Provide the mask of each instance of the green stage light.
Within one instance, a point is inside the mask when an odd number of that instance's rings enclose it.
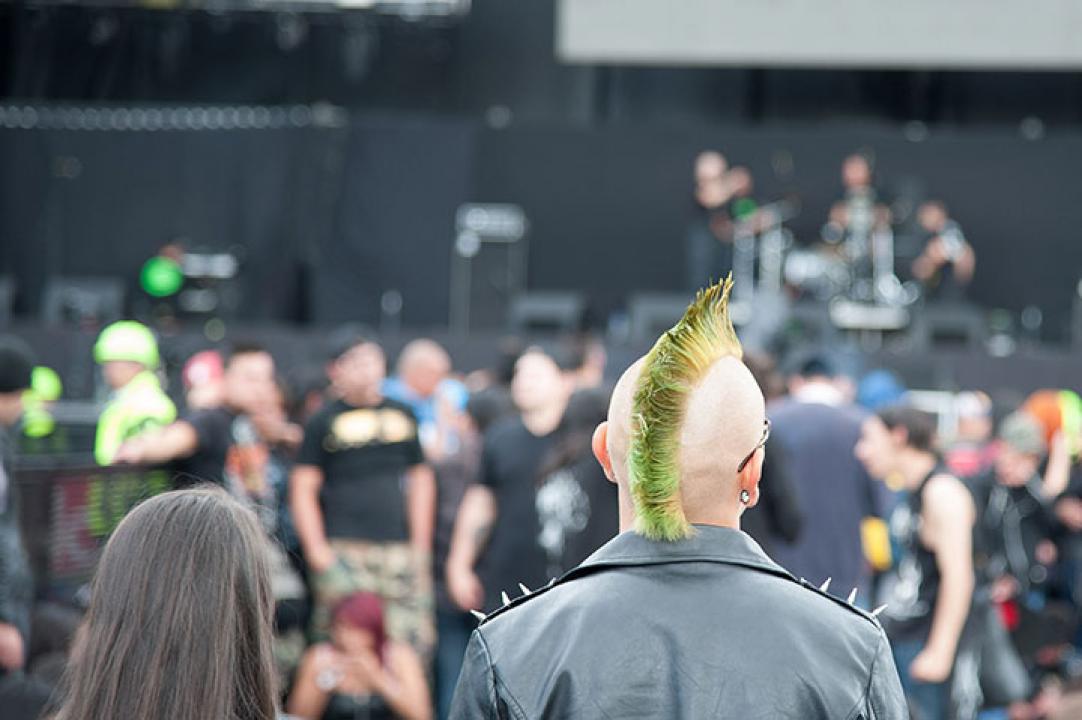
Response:
[[[166,297],[176,294],[183,284],[184,276],[180,266],[174,261],[168,258],[157,256],[147,261],[142,268],[140,276],[140,284],[144,291],[155,297]]]

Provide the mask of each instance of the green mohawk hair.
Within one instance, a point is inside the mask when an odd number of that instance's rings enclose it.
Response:
[[[728,304],[733,284],[731,274],[727,279],[700,291],[679,322],[661,336],[647,356],[636,387],[632,412],[632,434],[628,458],[630,492],[637,514],[636,531],[650,539],[673,541],[690,536],[692,530],[681,504],[679,458],[681,433],[690,393],[714,363],[724,357],[742,358],[742,349],[730,319]]]

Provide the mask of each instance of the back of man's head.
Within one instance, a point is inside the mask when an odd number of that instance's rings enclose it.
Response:
[[[742,350],[729,318],[728,300],[732,285],[730,279],[701,292],[677,325],[660,338],[649,354],[631,366],[617,384],[610,407],[608,429],[608,451],[617,482],[626,483],[636,516],[636,530],[650,539],[674,540],[689,536],[691,530],[688,515],[734,494],[739,466],[761,435],[765,413],[763,396],[755,380],[741,360]]]

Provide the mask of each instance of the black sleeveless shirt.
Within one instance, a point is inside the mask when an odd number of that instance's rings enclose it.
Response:
[[[941,465],[937,465],[892,513],[889,524],[892,546],[896,556],[894,567],[884,576],[879,595],[879,602],[887,606],[879,618],[889,638],[893,641],[926,639],[930,632],[935,605],[940,585],[940,577],[935,554],[923,545],[920,539],[923,505],[922,496],[927,483],[935,476],[951,473]]]

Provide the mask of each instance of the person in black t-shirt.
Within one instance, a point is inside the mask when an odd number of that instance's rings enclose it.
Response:
[[[430,566],[435,507],[435,481],[431,469],[424,462],[416,418],[407,406],[384,397],[380,389],[386,373],[386,360],[380,345],[352,334],[335,342],[327,372],[337,397],[308,421],[290,484],[290,505],[298,537],[313,577],[316,606],[313,616],[313,635],[323,637],[327,632],[330,613],[338,602],[355,591],[374,592],[383,598],[389,636],[412,645],[425,658],[430,656],[435,640],[432,587]]]
[[[595,428],[607,418],[610,395],[610,389],[596,388],[576,391],[571,397],[558,430],[559,439],[543,460],[538,483],[536,502],[540,523],[540,542],[547,556],[549,577],[557,577],[578,565],[619,532],[617,489],[605,476],[602,468],[593,456],[591,443]]]
[[[530,348],[517,360],[511,395],[520,415],[498,422],[484,436],[480,481],[467,490],[457,517],[447,564],[448,590],[454,602],[464,610],[491,610],[500,604],[502,592],[516,589],[520,583],[533,589],[548,581],[546,556],[540,541],[541,529],[535,500],[542,461],[558,439],[557,431],[573,388],[573,381],[552,356],[538,348]]]
[[[123,444],[113,462],[146,465],[172,464],[174,488],[181,488],[208,482],[239,490],[247,478],[237,477],[230,480],[227,466],[232,448],[246,441],[248,423],[243,416],[259,414],[275,388],[275,367],[273,357],[263,347],[253,344],[238,344],[231,351],[224,372],[225,400],[223,406],[190,412],[177,421],[159,430],[142,435]],[[235,473],[251,473],[251,468],[233,467]],[[284,435],[290,428],[281,428]]]

